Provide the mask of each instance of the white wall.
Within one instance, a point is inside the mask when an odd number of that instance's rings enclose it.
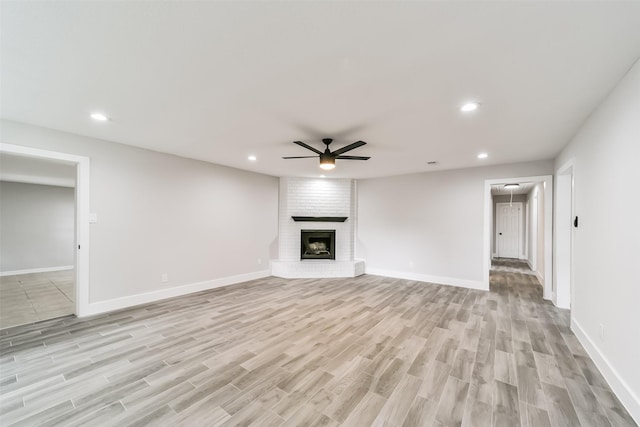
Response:
[[[547,175],[553,171],[553,161],[540,161],[526,163],[406,175],[374,179],[360,180],[358,184],[358,221],[356,257],[366,259],[366,272],[470,287],[483,288],[484,252],[484,203],[485,179]]]
[[[640,276],[637,271],[640,257],[640,201],[638,188],[640,177],[640,62],[636,64],[607,99],[592,115],[569,144],[556,159],[556,169],[574,158],[574,190],[576,214],[579,218],[579,228],[574,229],[573,262],[572,319],[574,330],[636,421],[640,423],[640,333],[638,329],[640,322]],[[600,336],[600,325],[604,326],[604,336]]]
[[[74,188],[0,181],[0,272],[5,273],[27,270],[40,270],[61,267],[68,267],[74,265],[74,245],[75,201]]]
[[[277,247],[278,182],[277,178],[104,141],[8,121],[1,121],[2,142],[91,157],[91,181],[90,185],[91,211],[98,214],[98,223],[91,225],[90,278],[90,302],[117,301],[107,307],[113,308],[144,299],[126,299],[132,296],[227,278],[249,278],[268,274],[268,260],[276,255]],[[168,273],[169,283],[160,283],[162,273]],[[162,292],[156,295],[173,295],[180,292]]]

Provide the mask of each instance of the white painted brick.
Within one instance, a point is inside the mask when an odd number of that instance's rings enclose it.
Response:
[[[280,178],[279,224],[279,259],[272,263],[272,274],[284,277],[349,277],[364,273],[364,265],[362,261],[354,262],[355,245],[356,203],[356,184],[354,180],[340,179]],[[336,261],[324,260],[320,263],[316,260],[300,260],[300,233],[302,229],[336,229]],[[314,222],[294,222],[291,216],[348,216],[347,222],[342,223]],[[347,274],[342,276],[335,274]]]

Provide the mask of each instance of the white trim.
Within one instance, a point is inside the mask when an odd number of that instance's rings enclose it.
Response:
[[[554,201],[553,176],[549,176],[543,183],[544,207],[544,262],[543,299],[552,300],[552,292],[553,262],[553,217]],[[539,263],[538,261],[536,268],[538,269]]]
[[[540,274],[540,272],[536,270],[535,270],[534,272],[536,277],[537,277],[540,283],[543,287],[544,289],[545,283],[544,277]]]
[[[52,267],[38,268],[19,270],[0,272],[0,277],[16,275],[30,274],[35,273],[51,272],[68,270],[72,270],[74,268],[73,264],[68,266],[62,266]]]
[[[553,236],[552,232],[553,216],[553,175],[543,175],[545,176],[521,177],[493,179],[485,180],[484,203],[485,207],[484,212],[484,234],[483,257],[483,285],[482,289],[489,289],[489,278],[491,262],[491,234],[493,215],[493,202],[491,194],[491,185],[498,184],[502,184],[528,182],[543,182],[544,188],[545,227],[544,232],[544,264],[545,268],[544,277],[552,277],[553,267],[552,261],[553,249]],[[543,298],[549,300],[552,298],[552,290],[550,285],[551,281],[546,281],[543,287]]]
[[[568,250],[568,259],[564,259],[566,254],[566,250],[558,250],[558,228],[561,224],[558,211],[558,206],[564,206],[557,203],[560,197],[567,196],[560,193],[558,186],[561,181],[560,176],[566,176],[570,177],[569,188],[571,199],[569,208],[569,220],[572,221],[576,214],[575,203],[575,190],[574,186],[575,168],[575,159],[571,158],[556,170],[555,196],[556,200],[556,208],[554,222],[554,249],[555,253],[554,260],[557,266],[565,262],[569,264],[566,268],[568,269],[568,283],[559,283],[558,276],[558,268],[554,269],[554,274],[551,279],[553,283],[554,295],[553,303],[560,308],[570,309],[573,301],[573,294],[574,288],[573,283],[574,273],[573,262],[574,230],[573,225],[569,222],[568,226],[569,240],[568,242],[561,240],[560,244],[562,249]],[[569,287],[569,294],[568,296],[565,288],[562,292],[558,292],[558,286]],[[564,258],[559,261],[558,257]],[[567,249],[565,244],[569,244]],[[570,315],[573,316],[573,311]],[[568,230],[562,229],[566,232]]]
[[[457,278],[438,276],[416,273],[373,268],[369,268],[365,267],[365,274],[410,280],[453,286],[479,290],[489,291],[489,287],[484,285],[483,282],[479,281]]]
[[[263,278],[270,276],[270,270],[263,270],[256,272],[248,273],[231,276],[200,282],[139,294],[103,301],[91,303],[85,312],[80,317],[95,315],[144,304],[198,292]]]
[[[522,255],[520,259],[527,260],[529,259],[529,251],[530,227],[530,201],[528,193],[527,198],[524,204],[524,213],[525,217],[524,230],[524,245],[522,251]]]
[[[45,177],[36,177],[28,175],[23,175],[11,173],[3,173],[0,177],[2,181],[20,183],[40,185],[63,187],[68,187],[72,188],[75,187],[75,183],[74,179],[63,178]]]
[[[528,254],[527,261],[529,262],[529,266],[532,271],[537,271],[538,259],[537,260],[538,240],[538,234],[540,222],[539,207],[539,196],[538,185],[536,184],[528,194],[527,196],[530,203],[528,203],[529,207],[528,214],[531,218],[528,225],[526,234],[528,237],[528,248],[530,245],[531,250]],[[535,213],[535,221],[532,220]]]
[[[538,270],[533,268],[532,263],[530,260],[527,260],[527,263],[529,267],[537,278],[542,286],[543,286],[543,288],[545,283],[544,278]]]
[[[640,425],[640,399],[613,366],[579,324],[572,317],[571,322],[571,329],[605,379],[616,396],[634,420]]]
[[[89,307],[89,256],[90,250],[89,219],[90,193],[90,158],[76,155],[45,150],[5,143],[0,143],[0,151],[11,154],[48,160],[56,160],[76,165],[76,179],[75,202],[76,206],[75,243],[76,250],[75,255],[76,297],[75,314],[79,316],[86,315]]]

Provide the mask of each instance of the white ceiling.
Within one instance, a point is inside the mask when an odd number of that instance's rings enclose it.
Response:
[[[290,142],[299,139],[321,149],[323,137],[334,137],[334,149],[360,139],[370,144],[347,154],[373,157],[368,161],[340,161],[328,176],[357,178],[553,158],[640,55],[640,2],[100,2],[45,2],[1,1],[2,114],[5,118],[278,176],[318,176],[321,172],[315,159],[283,160],[279,157],[312,154]],[[457,109],[466,100],[478,100],[482,105],[476,113],[462,115]],[[104,111],[113,121],[95,124],[88,116],[93,111]],[[490,154],[483,162],[475,157],[480,150]],[[256,163],[246,161],[249,153],[259,157]]]
[[[0,153],[0,180],[4,181],[70,187],[75,187],[76,175],[76,166],[62,161],[46,160],[9,154],[5,153]]]

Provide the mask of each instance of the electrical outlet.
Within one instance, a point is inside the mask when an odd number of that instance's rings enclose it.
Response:
[[[260,266],[262,263],[262,259],[260,258],[259,257],[257,261]]]
[[[161,275],[161,282],[165,283],[169,281],[168,276],[168,275],[169,274],[165,273]]]
[[[414,264],[413,261],[409,261],[409,267],[412,268],[413,268]]]

